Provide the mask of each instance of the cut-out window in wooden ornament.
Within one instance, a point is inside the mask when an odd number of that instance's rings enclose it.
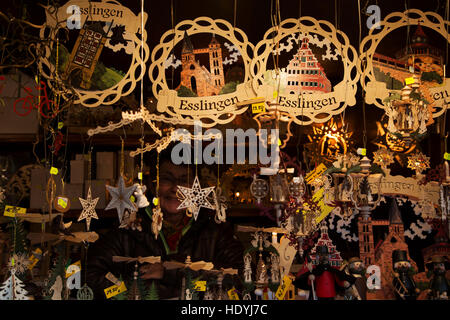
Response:
[[[40,39],[50,39],[49,45],[39,47],[45,53],[38,62],[39,70],[43,77],[47,79],[50,87],[56,94],[60,94],[65,99],[75,99],[74,103],[79,103],[87,107],[97,107],[101,105],[111,105],[118,101],[121,97],[130,94],[135,88],[137,83],[145,75],[145,64],[149,56],[149,49],[146,40],[145,24],[148,16],[145,12],[142,19],[141,13],[136,14],[116,1],[103,0],[99,2],[72,0],[57,8],[50,6],[45,6],[46,22],[40,30]],[[78,8],[79,25],[75,26],[70,24],[70,20],[75,12],[73,8]],[[129,62],[129,68],[119,71],[117,65],[113,63],[118,60]],[[61,30],[65,31],[67,38],[61,37]],[[142,33],[141,24],[145,25]]]
[[[360,75],[356,72],[356,51],[350,44],[348,37],[342,32],[338,30],[329,22],[308,17],[303,17],[299,19],[288,19],[281,22],[279,26],[273,27],[265,33],[264,39],[257,44],[254,51],[260,54],[252,62],[251,69],[253,87],[258,97],[264,97],[267,102],[274,102],[279,104],[278,110],[289,113],[292,117],[294,122],[300,125],[306,125],[325,122],[335,115],[344,111],[346,107],[355,105],[356,84]],[[330,82],[327,73],[343,75],[341,82],[334,84]],[[273,57],[279,62],[278,66],[270,65]],[[333,67],[325,70],[325,65]]]
[[[446,28],[448,22],[434,12],[425,12],[415,9],[411,9],[404,12],[394,12],[386,16],[384,20],[380,22],[380,29],[371,29],[368,36],[363,39],[360,45],[359,52],[361,62],[358,66],[358,70],[361,75],[360,81],[365,93],[365,99],[367,104],[374,104],[378,107],[387,110],[387,104],[382,101],[394,93],[398,94],[406,82],[415,73],[421,76],[420,91],[428,102],[428,114],[427,125],[433,123],[433,119],[443,114],[448,106],[450,87],[450,83],[444,78],[445,67],[442,63],[444,57],[440,51],[429,43],[424,29],[428,30],[432,29],[446,39],[448,39]],[[396,58],[386,56],[377,52],[380,42],[391,33],[402,27],[412,29],[410,44],[407,48],[403,48]]]
[[[152,62],[149,69],[149,76],[152,83],[153,94],[158,100],[157,111],[171,116],[188,125],[192,124],[193,120],[201,120],[204,127],[209,127],[230,122],[238,115],[246,111],[249,103],[244,102],[254,97],[254,93],[251,87],[249,69],[254,46],[249,42],[247,37],[242,30],[235,28],[228,22],[224,20],[216,20],[206,17],[199,17],[194,20],[185,20],[176,25],[174,29],[166,32],[162,37],[159,44],[154,48],[151,57]],[[242,65],[243,69],[237,66]]]

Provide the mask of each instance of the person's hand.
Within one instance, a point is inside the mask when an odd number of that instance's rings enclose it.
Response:
[[[145,280],[152,279],[162,279],[164,274],[164,268],[162,264],[163,263],[155,263],[153,264],[146,264],[140,267],[141,278]]]
[[[308,277],[308,278],[310,281],[314,281],[315,280],[315,276],[312,274],[311,273]]]

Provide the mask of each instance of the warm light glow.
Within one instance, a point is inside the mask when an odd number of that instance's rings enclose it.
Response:
[[[239,197],[240,195],[239,191],[238,193],[237,191],[235,194],[236,197]]]

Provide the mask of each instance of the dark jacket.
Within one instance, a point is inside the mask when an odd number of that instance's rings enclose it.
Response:
[[[117,263],[112,261],[113,256],[137,257],[156,256],[161,256],[161,261],[175,260],[183,263],[187,256],[191,257],[192,262],[201,260],[214,263],[214,269],[225,268],[234,268],[242,271],[243,263],[243,246],[234,234],[232,226],[228,223],[216,224],[212,215],[201,211],[196,221],[192,221],[191,226],[181,238],[178,247],[178,253],[168,255],[160,235],[156,241],[151,229],[151,219],[142,208],[137,214],[142,218],[142,232],[135,230],[118,229],[110,231],[91,246],[88,251],[87,274],[87,282],[94,292],[95,299],[105,299],[104,289],[114,284],[104,277],[109,271],[117,277],[122,276],[123,279],[132,279],[135,263]],[[157,281],[159,298],[166,299],[180,296],[181,281],[184,271],[179,270],[165,270],[163,279]]]

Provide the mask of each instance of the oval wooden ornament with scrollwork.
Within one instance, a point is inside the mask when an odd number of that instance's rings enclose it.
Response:
[[[43,54],[38,63],[40,73],[48,82],[49,86],[55,94],[59,94],[65,100],[73,99],[75,103],[79,103],[87,107],[97,107],[101,105],[111,105],[115,103],[123,96],[130,94],[135,88],[137,83],[145,75],[145,63],[148,59],[149,53],[146,37],[145,25],[148,15],[135,14],[115,0],[103,0],[99,2],[93,2],[85,0],[72,0],[60,7],[45,6],[46,21],[40,31],[41,39],[51,39],[39,47]],[[130,63],[127,70],[117,70],[117,65],[112,62],[121,59]],[[61,36],[61,30],[65,30],[66,38]],[[145,27],[142,33],[141,23]],[[76,40],[72,41],[73,36]]]
[[[294,123],[301,125],[308,125],[312,123],[322,123],[328,121],[331,117],[344,111],[347,106],[352,106],[356,104],[355,97],[359,75],[356,71],[357,57],[356,50],[351,46],[348,38],[343,32],[338,30],[329,22],[308,17],[302,17],[298,19],[287,19],[282,21],[279,26],[275,26],[266,32],[263,40],[258,43],[255,48],[255,58],[252,62],[250,69],[252,73],[252,85],[258,97],[264,97],[266,102],[278,104],[278,110],[291,114]],[[340,63],[335,65],[343,70],[342,80],[334,86],[327,78],[326,71],[319,60],[319,56],[312,49],[317,52],[325,46],[326,50],[321,57],[322,62],[326,60],[327,64],[340,59]],[[280,61],[288,56],[289,62],[282,65],[273,66],[274,70],[270,70],[268,64],[271,60]],[[278,60],[282,53],[284,58]],[[296,48],[296,52],[291,51]]]
[[[429,116],[427,125],[432,124],[433,118],[440,117],[448,107],[450,88],[450,83],[444,76],[443,56],[437,57],[439,50],[427,44],[427,36],[422,27],[429,28],[443,36],[448,42],[449,36],[446,30],[450,23],[434,12],[425,12],[415,9],[411,9],[403,12],[394,12],[386,16],[384,20],[379,23],[379,28],[372,28],[369,33],[362,41],[359,48],[360,60],[358,70],[361,75],[360,81],[365,93],[365,102],[386,110],[387,106],[382,101],[396,93],[400,92],[401,87],[395,88],[394,84],[398,82],[398,86],[403,86],[409,78],[413,78],[413,73],[419,73],[421,77],[419,87],[421,92],[429,103],[428,108]],[[376,51],[381,41],[392,32],[400,28],[417,26],[412,38],[413,42],[408,49],[412,52],[402,51],[397,58],[385,56]],[[377,80],[377,74],[381,74],[385,77],[390,77],[388,81]],[[415,50],[415,46],[419,51]]]
[[[241,103],[254,97],[254,93],[251,86],[249,70],[254,48],[243,31],[232,26],[229,22],[220,19],[214,20],[208,17],[199,17],[194,20],[186,20],[177,24],[174,29],[163,34],[159,43],[152,52],[151,57],[152,62],[149,68],[149,76],[152,83],[153,94],[158,100],[157,111],[169,115],[178,121],[187,125],[192,125],[194,120],[201,121],[204,127],[212,127],[218,124],[224,124],[233,121],[237,115],[244,113],[247,109],[247,105]],[[231,65],[238,62],[244,67],[239,74],[234,74]],[[177,82],[167,79],[168,68],[173,68],[172,76],[176,73]],[[209,61],[201,60],[200,55],[207,56]]]

